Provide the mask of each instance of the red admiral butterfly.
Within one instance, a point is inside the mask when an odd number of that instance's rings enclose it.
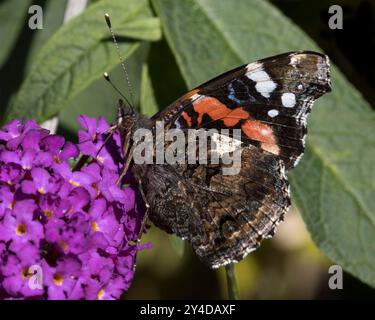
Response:
[[[315,100],[331,89],[328,57],[315,52],[303,51],[282,54],[242,66],[221,75],[192,90],[150,119],[131,110],[127,113],[120,107],[118,127],[122,132],[125,154],[129,154],[124,173],[129,166],[138,182],[149,213],[150,220],[158,227],[189,241],[198,257],[213,269],[242,259],[258,247],[263,239],[273,236],[276,227],[290,207],[289,185],[285,173],[296,166],[305,149],[306,120]],[[146,128],[155,132],[156,121],[164,121],[165,129],[178,128],[182,130],[193,129],[240,129],[242,133],[240,169],[237,175],[224,175],[222,171],[224,164],[139,164],[132,162],[135,144],[131,135],[139,128]]]

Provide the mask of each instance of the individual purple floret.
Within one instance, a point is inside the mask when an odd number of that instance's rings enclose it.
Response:
[[[129,287],[133,279],[136,253],[149,245],[138,246],[136,242],[144,212],[135,187],[129,186],[120,186],[115,183],[121,173],[124,162],[120,150],[120,137],[116,131],[103,147],[109,126],[103,118],[96,119],[81,115],[78,120],[82,127],[78,135],[80,142],[76,145],[66,141],[63,137],[51,134],[33,121],[22,122],[14,119],[0,130],[0,299],[118,299]],[[72,164],[77,163],[80,155],[88,159],[84,164],[80,163],[79,168],[72,169]]]

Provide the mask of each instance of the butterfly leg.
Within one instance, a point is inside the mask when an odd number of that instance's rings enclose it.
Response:
[[[105,139],[103,143],[96,153],[95,155],[96,159],[100,153],[105,146],[113,135],[116,129],[118,129],[118,125],[113,125],[101,134],[109,134]],[[90,156],[84,155],[82,155],[80,159],[76,164],[73,169],[73,171],[77,171],[81,169],[85,164],[89,157]]]
[[[125,161],[124,167],[119,177],[116,182],[117,185],[119,185],[123,178],[126,174],[129,168],[131,160],[132,160],[132,155],[134,148],[133,146],[130,150],[129,149],[129,146],[130,136],[129,134],[129,139],[125,139],[124,143],[123,152],[123,157],[126,158],[126,163]],[[130,151],[128,153],[128,149]],[[126,155],[127,153],[127,157]]]
[[[145,204],[146,210],[143,217],[139,231],[138,235],[137,236],[136,244],[139,244],[141,240],[142,235],[146,225],[146,223],[148,219],[148,215],[150,207],[142,187],[141,180],[138,180],[138,186],[143,200]],[[136,259],[133,266],[133,272],[135,272],[136,266]]]
[[[146,223],[148,219],[148,215],[150,207],[150,206],[144,192],[142,185],[141,180],[138,180],[138,186],[143,200],[145,204],[146,209],[141,225],[137,239],[138,244],[139,243],[141,239]]]
[[[99,149],[96,154],[97,157],[101,151],[108,142],[109,140],[113,135],[116,130],[121,129],[120,126],[120,124],[124,114],[124,106],[122,100],[119,100],[117,108],[117,124],[115,124],[111,126],[105,131],[104,130],[103,134],[109,134],[104,141],[102,145]]]
[[[109,134],[104,141],[102,145],[99,149],[96,154],[96,158],[108,142],[109,140],[113,135],[115,131],[118,127],[118,125],[114,125],[107,129],[103,134]]]

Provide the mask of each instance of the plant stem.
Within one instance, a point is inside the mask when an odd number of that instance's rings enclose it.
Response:
[[[227,282],[228,295],[229,299],[234,300],[238,300],[240,299],[238,287],[236,278],[235,273],[235,269],[234,264],[228,264],[230,265],[225,266]]]

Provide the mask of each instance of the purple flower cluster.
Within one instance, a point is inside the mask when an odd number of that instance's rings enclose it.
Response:
[[[109,127],[102,117],[97,120],[81,115],[78,120],[82,128],[79,132],[79,141],[77,145],[66,141],[63,137],[51,134],[33,121],[22,122],[18,120],[12,121],[0,130],[0,299],[10,298],[45,299],[118,299],[122,293],[128,289],[133,278],[136,253],[144,247],[135,245],[144,211],[133,186],[120,187],[115,183],[119,176],[124,162],[120,150],[120,139],[118,133],[114,134],[102,148],[106,136],[105,132]],[[72,166],[80,155],[88,159],[79,169],[73,170]]]

